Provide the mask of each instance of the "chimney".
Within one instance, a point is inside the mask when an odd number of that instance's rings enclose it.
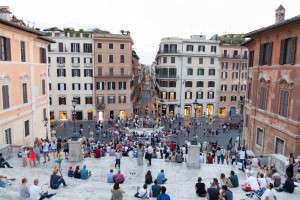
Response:
[[[0,19],[1,19],[9,21],[11,20],[11,13],[8,6],[0,6]]]
[[[275,23],[279,23],[285,20],[285,8],[281,5],[276,9],[275,14]]]

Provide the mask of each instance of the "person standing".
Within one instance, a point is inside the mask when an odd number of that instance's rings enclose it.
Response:
[[[149,166],[151,166],[151,162],[153,153],[153,148],[150,144],[147,149],[147,153],[146,151]]]
[[[246,167],[246,150],[244,146],[241,151],[240,149],[239,156],[239,158],[242,165],[242,170],[243,172]]]
[[[49,144],[48,140],[44,140],[42,147],[43,154],[44,158],[44,163],[48,162],[47,161],[47,157],[49,162],[50,161],[49,150]]]
[[[125,193],[120,187],[118,183],[115,183],[112,190],[111,191],[112,195],[111,200],[123,200],[123,193]]]
[[[120,170],[121,158],[121,151],[119,150],[117,150],[115,154],[115,168],[119,168]]]
[[[35,167],[36,165],[36,158],[35,154],[32,147],[31,149],[30,147],[29,152],[29,163],[31,167]]]

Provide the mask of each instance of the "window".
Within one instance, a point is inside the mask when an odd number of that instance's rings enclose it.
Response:
[[[121,82],[117,83],[119,84],[119,90],[126,90],[127,86],[126,88],[126,82],[124,81],[125,82]]]
[[[167,57],[163,57],[163,63],[167,63]]]
[[[237,97],[235,96],[231,96],[231,101],[236,101],[237,99]]]
[[[114,62],[114,58],[113,55],[109,55],[109,63],[113,63]]]
[[[43,108],[43,120],[46,119],[47,119],[47,112],[46,108]]]
[[[222,84],[221,87],[221,91],[227,91],[227,85]]]
[[[47,63],[46,50],[45,48],[40,48],[40,63]]]
[[[100,53],[98,56],[98,63],[102,63],[102,55]]]
[[[91,83],[85,83],[84,85],[84,89],[87,90],[93,90],[93,84]]]
[[[203,64],[203,57],[199,57],[199,64]]]
[[[243,56],[243,59],[247,59],[248,57],[248,53],[245,49]]]
[[[221,72],[221,78],[223,79],[227,79],[228,75],[228,73],[226,72]]]
[[[72,77],[80,77],[80,69],[72,69]]]
[[[10,39],[5,37],[0,36],[0,60],[3,61],[10,61],[11,59],[11,50]]]
[[[289,95],[288,91],[282,90],[280,92],[279,112],[279,115],[286,117],[288,116],[288,109]]]
[[[78,105],[82,104],[81,103],[81,98],[79,97],[73,97],[73,101],[77,102]]]
[[[94,59],[86,57],[84,59],[84,63],[92,64],[93,61],[92,60]]]
[[[185,93],[185,99],[192,99],[192,92],[188,91],[186,92]]]
[[[51,91],[52,90],[52,86],[50,82],[49,84],[49,90]]]
[[[4,133],[5,131],[5,143],[8,144],[12,144],[12,139],[11,128],[7,128],[9,129],[5,129]]]
[[[171,63],[175,63],[175,57],[171,57]]]
[[[80,52],[80,43],[71,43],[71,52]]]
[[[52,97],[49,97],[49,105],[52,105]]]
[[[126,74],[123,72],[125,72],[124,68],[120,68],[120,74],[122,75]]]
[[[245,116],[245,127],[248,127],[249,123],[249,115],[247,113]]]
[[[104,90],[105,88],[105,82],[96,82],[96,90]]]
[[[198,51],[201,52],[205,52],[205,46],[203,45],[199,45],[198,47]]]
[[[21,62],[26,62],[26,57],[25,42],[24,41],[20,41],[20,50],[21,58]]]
[[[125,44],[124,46],[124,44],[120,44],[120,49],[124,49]]]
[[[170,44],[170,53],[177,53],[177,45],[175,44]]]
[[[187,62],[189,64],[193,63],[192,62],[192,57],[188,57]]]
[[[176,72],[177,74],[176,68],[169,68],[169,78],[176,78]]]
[[[71,60],[72,64],[76,63],[74,64],[79,64],[80,62],[80,57],[72,57]]]
[[[27,88],[27,83],[23,83],[22,85],[23,95],[23,103],[25,103],[23,104],[28,103],[28,99]]]
[[[97,101],[96,99],[97,103],[98,104],[104,104],[105,102],[105,97],[103,96],[97,96]]]
[[[85,97],[85,104],[93,104],[93,98],[91,97]]]
[[[208,87],[215,87],[215,82],[213,81],[208,81]]]
[[[115,82],[112,82],[111,81],[107,82],[108,86],[107,84],[107,89],[110,90],[115,90]]]
[[[209,69],[209,76],[215,76],[215,69]]]
[[[59,105],[66,105],[66,97],[59,97]]]
[[[42,83],[42,95],[45,95],[46,93],[46,82],[43,78]]]
[[[203,91],[200,91],[196,92],[196,98],[199,99],[203,99],[204,97],[204,92]]]
[[[289,38],[282,40],[281,39],[280,56],[279,64],[283,65],[284,64],[295,64],[295,57],[297,46],[297,37],[292,37],[294,38]]]
[[[275,153],[278,154],[284,154],[284,141],[281,139],[276,137],[275,146]]]
[[[66,90],[66,83],[58,83],[57,86],[58,90]]]
[[[267,93],[268,91],[266,87],[261,87],[260,90],[259,104],[259,108],[263,110],[267,109],[266,108],[267,98]]]
[[[81,84],[79,83],[72,83],[72,90],[81,90]]]
[[[249,58],[248,65],[249,67],[253,67],[254,61],[254,51],[250,51],[249,54]]]
[[[223,53],[223,57],[227,58],[228,56],[227,50],[224,50]]]
[[[214,57],[210,58],[210,64],[214,64],[214,58],[212,58]]]
[[[109,75],[112,76],[114,75],[114,69],[113,68],[109,68]]]
[[[192,81],[186,81],[185,83],[185,87],[192,87]]]
[[[90,43],[83,43],[83,52],[88,53],[92,53],[92,44]]]
[[[238,56],[238,51],[236,50],[234,50],[233,54],[233,58],[237,58]]]
[[[97,48],[101,48],[100,49],[102,48],[102,43],[97,43]]]
[[[214,99],[214,91],[208,91],[207,95],[207,99]]]
[[[186,47],[186,51],[190,51],[193,52],[193,45],[187,45]]]
[[[57,77],[66,77],[66,69],[60,68],[58,68],[57,71]]]
[[[199,76],[203,76],[204,74],[204,69],[202,68],[198,68],[197,71],[197,75]]]
[[[30,135],[30,129],[29,124],[29,120],[25,120],[27,121],[24,121],[24,129],[25,137]]]
[[[120,63],[125,63],[125,56],[124,55],[120,55]]]
[[[56,59],[58,64],[65,64],[65,57],[57,57]]]
[[[64,44],[61,42],[58,43],[58,48],[59,52],[63,52],[64,50]]]
[[[113,43],[109,43],[109,49],[113,49]]]
[[[196,87],[204,87],[204,82],[202,81],[197,81],[196,83]]]
[[[228,62],[222,62],[222,70],[227,70],[228,68]]]
[[[260,46],[260,47],[259,64],[262,65],[271,65],[272,63],[272,49],[273,43],[271,42],[267,43],[265,43]]]
[[[216,53],[217,47],[215,46],[211,46],[211,52],[212,52]]]
[[[169,81],[169,87],[171,87],[175,88],[176,86],[176,81]]]
[[[51,63],[51,57],[48,57],[48,63]]]
[[[192,76],[193,74],[193,69],[192,68],[188,68],[187,70],[187,74],[188,76]]]
[[[264,132],[262,128],[257,128],[256,137],[256,144],[260,146],[263,146],[264,134]]]
[[[126,103],[126,96],[119,96],[119,103]]]
[[[220,96],[220,101],[222,102],[226,102],[226,96]]]
[[[115,104],[116,100],[115,96],[107,96],[107,103],[110,104]]]
[[[231,90],[232,91],[237,91],[238,89],[238,85],[234,84],[233,83]]]
[[[93,69],[84,69],[84,77],[93,77]]]

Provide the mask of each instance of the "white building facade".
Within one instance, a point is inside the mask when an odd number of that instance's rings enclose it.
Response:
[[[49,98],[50,106],[50,117],[51,121],[59,121],[72,120],[74,116],[76,120],[93,120],[95,115],[95,111],[93,99],[93,86],[94,88],[93,79],[94,72],[93,63],[93,41],[91,32],[75,31],[74,30],[68,31],[63,31],[56,28],[53,28],[45,30],[52,39],[57,41],[48,48],[49,54],[48,53],[49,71],[49,81],[50,79],[49,88],[50,94]],[[76,102],[75,111],[73,105],[74,100]]]
[[[201,35],[194,35],[189,38],[191,39],[173,38],[163,38],[160,44],[159,51],[156,57],[156,64],[155,68],[156,74],[156,80],[159,93],[158,108],[158,112],[164,115],[174,115],[179,114],[185,117],[198,117],[206,115],[214,115],[218,113],[218,103],[219,97],[217,92],[219,88],[220,66],[219,58],[220,54],[219,49],[219,41],[213,39],[207,40],[205,36]]]

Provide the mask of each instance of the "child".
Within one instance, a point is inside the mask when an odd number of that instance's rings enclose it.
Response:
[[[70,166],[68,172],[68,177],[74,177],[74,171],[72,166]]]

